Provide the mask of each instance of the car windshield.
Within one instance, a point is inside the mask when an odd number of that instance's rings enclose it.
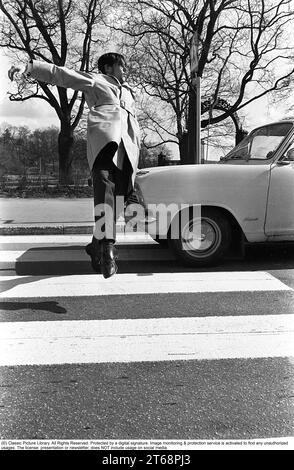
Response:
[[[282,141],[289,132],[293,125],[292,123],[289,122],[285,123],[281,123],[268,125],[257,129],[253,131],[246,137],[231,151],[224,157],[224,160],[231,160],[235,159],[246,160],[252,159],[253,160],[266,160],[272,157],[273,153],[277,150]]]

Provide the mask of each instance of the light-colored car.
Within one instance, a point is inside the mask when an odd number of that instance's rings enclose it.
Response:
[[[136,182],[138,198],[148,211],[150,222],[146,226],[153,238],[160,242],[167,238],[170,247],[184,263],[197,266],[214,264],[222,260],[234,244],[290,241],[294,241],[294,120],[289,119],[260,127],[254,130],[224,158],[218,164],[206,165],[186,165],[149,168],[138,171]],[[170,205],[178,207],[178,211],[172,213],[168,219],[165,233],[158,231],[160,217],[166,217],[163,210]],[[183,208],[189,207],[188,221],[182,223],[178,236],[173,235],[173,225],[179,222]],[[201,214],[192,208],[201,208]]]

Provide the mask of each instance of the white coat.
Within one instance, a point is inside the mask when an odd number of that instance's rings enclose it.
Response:
[[[138,122],[136,118],[134,94],[130,86],[126,83],[121,84],[115,77],[102,74],[96,74],[70,70],[70,69],[39,61],[33,61],[30,65],[27,74],[36,80],[62,87],[77,90],[84,92],[86,101],[89,108],[87,124],[87,156],[89,165],[91,170],[97,155],[99,159],[99,152],[109,143],[114,141],[117,145],[114,155],[113,160],[117,166],[118,147],[122,141],[133,169],[132,178],[132,182],[134,183],[139,158],[140,138],[140,132]]]

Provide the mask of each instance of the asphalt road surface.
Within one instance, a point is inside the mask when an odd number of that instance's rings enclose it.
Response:
[[[0,397],[0,439],[161,439],[200,440],[282,438],[293,437],[294,362],[293,358],[294,268],[294,247],[258,248],[248,250],[246,260],[228,260],[218,268],[197,269],[181,267],[168,251],[149,241],[134,235],[134,239],[121,239],[119,245],[120,258],[118,275],[107,280],[92,272],[89,260],[82,250],[89,237],[77,236],[1,237],[2,247],[0,262],[2,278],[1,296]]]
[[[51,199],[45,198],[0,198],[0,207],[1,211],[0,220],[0,224],[43,223],[49,222],[52,223],[59,223],[70,222],[77,223],[86,222],[93,223],[93,198],[55,198]]]

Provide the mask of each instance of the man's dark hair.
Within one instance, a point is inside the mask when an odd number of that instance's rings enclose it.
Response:
[[[112,66],[115,64],[125,65],[125,60],[123,56],[122,55],[118,53],[111,52],[109,53],[103,54],[98,60],[98,68],[101,73],[105,73],[105,66],[107,65]]]

